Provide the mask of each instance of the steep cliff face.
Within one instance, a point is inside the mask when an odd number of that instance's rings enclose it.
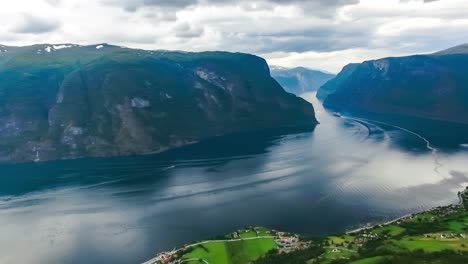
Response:
[[[468,123],[468,54],[464,53],[463,47],[429,55],[421,55],[397,58],[387,58],[346,66],[340,74],[321,88],[318,94],[319,99],[323,100],[325,106],[344,111],[361,111],[374,113],[397,114],[462,123]]]
[[[305,101],[285,92],[270,76],[269,69],[265,61],[258,57],[246,54],[218,52],[192,53],[136,50],[108,45],[81,46],[69,45],[38,45],[26,47],[0,47],[0,141],[0,157],[4,160],[45,160],[91,156],[97,157],[152,153],[157,152],[221,134],[250,130],[284,127],[311,126],[316,124],[313,107]]]
[[[335,93],[337,88],[344,82],[345,82],[358,66],[358,64],[350,64],[346,66],[345,66],[342,70],[338,75],[331,79],[319,88],[319,89],[316,96],[318,99],[323,100],[330,94],[331,94]]]
[[[298,95],[303,94],[309,92],[313,92],[317,91],[320,87],[335,76],[335,75],[315,70],[308,69],[303,67],[292,68],[276,67],[271,67],[271,74],[273,78],[275,78],[286,91]]]

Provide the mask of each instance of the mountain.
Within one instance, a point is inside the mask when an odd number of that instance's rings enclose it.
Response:
[[[316,97],[321,100],[323,100],[330,94],[334,93],[341,83],[345,82],[350,76],[358,66],[360,64],[347,64],[338,75],[333,78],[323,85],[318,89]]]
[[[312,105],[300,98],[285,92],[270,75],[268,66],[264,59],[248,54],[220,52],[207,52],[197,53],[138,50],[104,44],[85,46],[69,44],[53,45],[45,44],[23,47],[0,46],[0,152],[0,158],[5,161],[23,161],[64,159],[88,156],[99,157],[155,153],[222,134],[282,127],[312,127],[317,123]]]
[[[436,55],[444,55],[461,54],[468,54],[468,44],[463,44],[451,48],[434,53]]]
[[[358,64],[352,64],[347,66],[332,80],[323,86],[316,96],[323,101],[326,107],[341,111],[386,114],[394,114],[459,123],[468,124],[468,58],[467,45],[463,45],[433,54],[381,59],[368,61]]]
[[[275,78],[286,91],[298,95],[308,92],[316,91],[324,84],[335,76],[335,75],[327,73],[302,67],[292,68],[287,68],[275,66],[271,66],[271,74],[273,78]]]

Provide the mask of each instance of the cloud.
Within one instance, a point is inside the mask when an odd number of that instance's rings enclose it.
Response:
[[[121,7],[125,10],[129,12],[134,12],[143,7],[157,7],[165,9],[169,9],[176,10],[185,8],[191,5],[197,4],[197,1],[189,0],[173,0],[169,1],[165,0],[104,0],[103,3]]]
[[[218,50],[252,53],[265,57],[276,64],[287,66],[307,66],[335,72],[348,63],[383,57],[431,52],[468,42],[468,19],[466,15],[468,0],[440,0],[436,1],[420,0],[225,0],[100,0],[93,1],[73,0],[16,0],[3,2],[0,11],[0,43],[10,45],[25,45],[39,43],[72,43],[83,44],[108,43],[137,48],[197,51]]]
[[[50,32],[55,30],[59,28],[60,24],[56,20],[48,18],[40,17],[29,14],[23,14],[21,18],[17,24],[12,27],[11,31],[15,33],[30,34],[40,34]]]
[[[441,0],[400,0],[400,2],[405,3],[405,2],[418,1],[422,2],[427,3],[439,1]]]
[[[194,38],[199,37],[204,33],[204,29],[199,27],[191,26],[189,23],[185,22],[180,24],[179,24],[174,27],[175,36],[179,37],[180,38]]]
[[[278,5],[282,6],[293,5],[297,6],[306,10],[310,10],[321,11],[316,13],[316,15],[323,15],[332,12],[338,8],[344,6],[359,3],[359,0],[252,0],[175,0],[167,1],[165,0],[102,0],[103,3],[121,7],[130,12],[134,12],[142,8],[151,7],[156,7],[162,9],[167,9],[173,11],[181,10],[189,7],[202,6],[240,6],[246,9],[254,10],[260,7],[270,7],[273,5]]]
[[[62,2],[62,0],[45,0],[47,3],[53,6],[56,6],[61,4]]]

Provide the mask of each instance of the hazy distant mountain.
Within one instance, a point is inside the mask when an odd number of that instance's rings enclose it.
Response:
[[[336,76],[335,75],[323,72],[302,67],[292,68],[287,68],[275,66],[271,66],[271,73],[272,77],[276,79],[286,91],[298,95],[308,92],[316,91],[324,84],[329,80]]]
[[[321,88],[317,96],[324,101],[325,106],[345,111],[359,111],[375,113],[399,114],[464,123],[468,123],[468,58],[467,45],[461,45],[438,53],[395,58],[387,58],[348,65],[338,74],[336,78],[330,81]]]
[[[0,157],[5,160],[43,160],[91,156],[110,156],[149,153],[161,151],[220,134],[250,130],[307,125],[312,126],[316,124],[312,105],[302,99],[287,93],[271,78],[268,66],[262,58],[247,54],[219,52],[192,53],[136,50],[103,44],[90,46],[67,45],[37,45],[25,47],[0,46]]]
[[[468,54],[468,44],[464,44],[456,46],[455,47],[444,50],[434,53],[434,55],[444,55],[461,54]]]

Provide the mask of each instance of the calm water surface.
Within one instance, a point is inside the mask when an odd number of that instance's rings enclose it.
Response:
[[[223,137],[160,155],[106,159],[88,159],[30,164],[0,165],[0,263],[137,263],[151,258],[158,251],[171,248],[189,242],[225,233],[247,225],[260,225],[283,230],[318,235],[344,231],[366,223],[382,221],[435,206],[457,202],[456,192],[468,185],[468,148],[462,146],[449,152],[436,149],[417,134],[386,124],[335,116],[326,112],[314,101],[321,124],[312,132],[282,136],[267,134],[247,134]]]

